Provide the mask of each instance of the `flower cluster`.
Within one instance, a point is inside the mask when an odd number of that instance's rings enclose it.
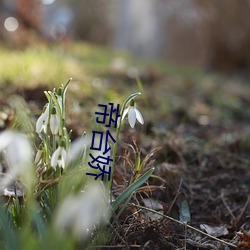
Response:
[[[52,91],[44,91],[48,101],[45,105],[42,113],[38,119],[36,125],[36,131],[40,138],[41,142],[38,148],[37,153],[35,157],[35,162],[37,166],[37,172],[41,177],[46,171],[52,167],[56,172],[58,168],[64,169],[66,165],[67,159],[67,151],[69,144],[69,136],[67,131],[64,126],[65,116],[65,93],[67,89],[69,82],[66,85]]]
[[[49,102],[45,105],[42,113],[38,119],[36,125],[36,132],[39,134],[43,132],[45,134],[48,132],[47,129],[50,128],[50,130],[53,135],[57,135],[59,131],[60,123],[60,122],[62,118],[62,103],[61,88],[59,88],[58,94],[51,92],[45,92]],[[54,95],[54,99],[51,98],[51,95]]]

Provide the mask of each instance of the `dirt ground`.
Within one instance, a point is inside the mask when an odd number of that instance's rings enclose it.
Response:
[[[135,175],[135,152],[140,152],[141,159],[148,158],[141,171],[145,172],[149,167],[155,166],[155,172],[146,185],[138,190],[131,200],[115,225],[110,227],[113,237],[104,249],[167,249],[171,250],[180,249],[200,250],[205,249],[236,249],[230,245],[250,247],[250,235],[239,237],[236,232],[250,231],[250,101],[250,85],[246,83],[234,84],[227,77],[222,84],[213,84],[204,82],[180,80],[176,77],[167,76],[162,78],[149,79],[144,87],[146,99],[146,104],[141,100],[138,104],[145,113],[145,126],[138,125],[135,130],[124,128],[121,134],[113,188],[114,196],[118,195],[131,182]],[[10,91],[21,94],[26,100],[32,110],[41,107],[44,102],[42,88],[33,89],[15,89]],[[80,114],[72,114],[70,126],[79,132]],[[200,230],[221,240],[213,239],[189,227],[190,226]],[[109,81],[115,76],[102,76]],[[178,223],[163,215],[173,218],[183,224]],[[157,213],[148,210],[143,207],[156,211]]]

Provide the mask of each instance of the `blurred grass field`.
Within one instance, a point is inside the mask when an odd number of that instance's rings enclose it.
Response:
[[[152,122],[156,129],[170,131],[184,124],[195,127],[202,128],[207,127],[211,128],[223,125],[227,129],[237,130],[233,123],[241,123],[248,119],[250,115],[248,110],[249,98],[248,94],[249,88],[247,80],[236,75],[223,75],[206,70],[149,59],[136,58],[129,54],[111,49],[79,42],[69,42],[64,44],[47,46],[43,44],[28,46],[23,49],[13,49],[0,45],[0,78],[1,100],[16,92],[25,94],[26,89],[34,89],[28,95],[28,100],[40,102],[42,93],[35,88],[48,89],[55,88],[72,77],[73,81],[69,89],[68,113],[72,115],[72,122],[79,125],[79,113],[85,112],[83,123],[91,125],[91,115],[92,109],[102,102],[110,102],[119,103],[129,94],[138,91],[143,91],[143,96],[138,103],[144,111],[147,123]],[[136,82],[136,77],[141,79],[142,85],[138,86]],[[44,104],[40,103],[39,109]]]

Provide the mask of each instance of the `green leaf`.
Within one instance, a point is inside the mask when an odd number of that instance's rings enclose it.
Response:
[[[2,229],[6,245],[6,249],[9,250],[21,250],[21,248],[18,236],[16,232],[13,227],[12,228],[9,222],[7,213],[5,213],[0,207],[0,228]]]
[[[181,207],[179,212],[180,214],[180,221],[183,222],[190,222],[191,218],[189,206],[187,200],[183,200],[181,203]]]
[[[152,168],[149,170],[143,175],[139,178],[132,184],[121,193],[116,200],[112,203],[112,207],[114,211],[121,205],[123,201],[127,199],[132,193],[144,183],[145,183],[152,174],[154,170],[154,168]]]
[[[63,87],[62,92],[63,98],[66,94],[66,92],[69,84],[72,80],[72,79],[71,77]]]
[[[131,193],[123,205],[120,209],[113,221],[112,224],[113,225],[114,225],[120,216],[122,212],[123,212],[131,198],[132,198],[133,194],[134,193]]]
[[[40,237],[44,235],[45,231],[45,224],[43,219],[40,213],[39,212],[35,212],[33,216],[34,223],[36,226],[36,227],[38,234]]]

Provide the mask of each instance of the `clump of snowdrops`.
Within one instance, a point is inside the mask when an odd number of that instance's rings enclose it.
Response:
[[[155,169],[151,168],[145,173],[137,176],[134,182],[130,185],[117,197],[112,196],[111,188],[117,150],[117,143],[123,119],[127,116],[130,126],[134,127],[137,119],[142,125],[144,121],[142,115],[136,107],[134,100],[140,93],[132,94],[126,99],[121,107],[115,139],[116,143],[112,145],[111,181],[102,182],[87,176],[88,166],[88,156],[90,152],[97,157],[98,152],[90,151],[91,135],[85,134],[71,142],[71,135],[72,131],[68,131],[65,125],[66,107],[66,93],[70,83],[70,79],[66,84],[50,91],[45,91],[47,101],[39,118],[37,119],[35,129],[26,134],[21,133],[15,130],[6,130],[0,133],[1,175],[0,190],[5,197],[9,197],[7,201],[1,200],[0,219],[0,233],[4,236],[0,238],[0,248],[13,249],[75,249],[78,245],[84,248],[92,244],[104,244],[109,237],[108,231],[103,229],[111,223],[116,221],[135,191],[139,187],[150,177]],[[137,174],[141,165],[137,163]]]

